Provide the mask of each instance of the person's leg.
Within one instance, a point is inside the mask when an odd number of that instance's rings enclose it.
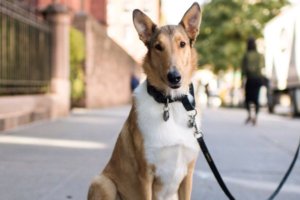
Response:
[[[257,121],[257,119],[259,111],[259,104],[258,100],[254,102],[255,110],[255,114],[252,120],[253,125],[256,125]]]
[[[251,120],[251,81],[247,79],[245,86],[245,107],[247,111],[248,116],[247,117],[245,123],[246,124],[250,122]]]
[[[259,103],[257,100],[254,104],[255,104],[255,115],[257,116],[259,112],[260,108]]]
[[[245,102],[245,106],[248,114],[248,116],[245,122],[245,124],[249,123],[251,119],[251,112],[250,101],[246,100]]]
[[[257,119],[260,107],[259,102],[259,93],[261,85],[259,78],[257,81],[256,79],[256,84],[254,89],[253,87],[254,95],[254,101],[253,101],[255,108],[255,114],[253,119],[252,120],[253,125],[256,125],[257,121]]]

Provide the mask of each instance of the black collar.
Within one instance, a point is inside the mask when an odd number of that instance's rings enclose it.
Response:
[[[164,95],[161,91],[157,90],[154,86],[150,85],[148,79],[147,82],[147,91],[149,95],[153,97],[156,102],[165,104],[175,102],[182,102],[182,103],[184,107],[187,111],[195,110],[195,100],[193,84],[191,83],[189,86],[189,91],[193,99],[191,103],[189,99],[188,100],[188,95],[185,95],[180,97],[174,98],[174,99],[169,96]]]

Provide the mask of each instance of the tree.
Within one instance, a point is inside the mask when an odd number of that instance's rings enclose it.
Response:
[[[199,38],[195,46],[199,55],[199,66],[210,65],[215,72],[218,72],[222,70],[233,69],[235,70],[239,68],[246,45],[247,38],[250,36],[257,38],[262,36],[262,31],[266,22],[267,22],[279,13],[282,7],[288,4],[288,0],[212,0],[204,6]]]

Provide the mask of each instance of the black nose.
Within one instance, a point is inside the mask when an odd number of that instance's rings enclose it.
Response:
[[[174,69],[174,68],[168,72],[167,77],[170,84],[175,85],[179,84],[181,80],[181,76],[177,69]]]

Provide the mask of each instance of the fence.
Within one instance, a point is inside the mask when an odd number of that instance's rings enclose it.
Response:
[[[20,7],[17,3],[13,3],[13,1],[1,0],[0,3],[0,95],[30,94],[39,93],[46,93],[49,89],[51,74],[51,32],[48,24],[40,19],[32,13]]]

